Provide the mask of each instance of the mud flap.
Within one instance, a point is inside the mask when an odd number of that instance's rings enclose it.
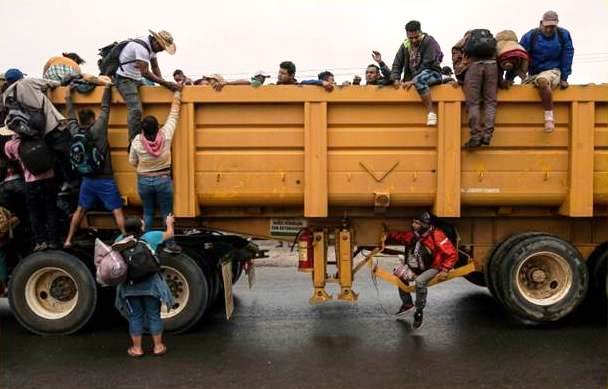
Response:
[[[227,320],[230,320],[234,310],[234,302],[232,290],[232,261],[226,261],[221,264],[222,270],[222,274],[224,286],[225,307]]]

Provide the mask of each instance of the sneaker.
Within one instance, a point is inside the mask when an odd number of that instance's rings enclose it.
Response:
[[[547,133],[551,133],[554,131],[555,127],[554,121],[552,120],[546,120],[545,123],[544,131]]]
[[[182,248],[173,241],[171,241],[167,243],[164,248],[163,251],[170,254],[179,254],[182,252]]]
[[[467,141],[464,145],[464,148],[467,149],[471,149],[478,148],[482,146],[482,140],[479,138],[475,138],[473,137]]]
[[[427,116],[427,126],[436,126],[438,121],[438,119],[437,114],[433,112],[429,112]]]
[[[423,323],[423,312],[421,311],[416,311],[414,315],[414,319],[413,326],[414,329],[418,329],[422,327]]]
[[[402,304],[399,310],[399,311],[394,315],[399,316],[403,315],[414,307],[414,305],[410,303],[406,304],[404,304],[406,303]]]
[[[492,135],[489,135],[485,134],[482,136],[481,145],[484,146],[489,146],[492,138]]]

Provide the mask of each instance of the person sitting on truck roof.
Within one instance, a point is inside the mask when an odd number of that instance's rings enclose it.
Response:
[[[333,91],[335,84],[335,80],[334,75],[328,71],[324,71],[318,74],[318,80],[304,80],[299,84],[304,85],[316,85],[321,86],[328,92]]]
[[[72,247],[72,239],[83,218],[98,202],[102,203],[105,209],[112,212],[118,227],[123,235],[125,234],[123,207],[123,202],[114,178],[111,158],[110,147],[108,143],[108,129],[111,97],[112,93],[111,86],[107,85],[104,89],[104,93],[101,103],[101,114],[96,118],[95,112],[89,109],[79,110],[77,121],[71,94],[71,88],[66,88],[65,98],[70,127],[73,135],[79,133],[84,134],[89,145],[84,147],[84,151],[90,150],[92,155],[84,157],[90,164],[93,160],[94,154],[102,157],[99,166],[85,166],[92,173],[86,173],[82,179],[79,193],[78,206],[71,219],[68,233],[64,243],[64,248]]]
[[[296,71],[296,66],[293,62],[289,61],[283,61],[279,66],[279,71],[277,77],[277,85],[294,85],[298,83],[295,77]]]
[[[414,305],[411,295],[399,289],[399,294],[403,303],[396,315],[401,316],[415,307],[414,328],[420,328],[423,321],[423,310],[426,304],[427,294],[427,283],[437,275],[440,279],[446,279],[449,271],[453,268],[458,258],[457,250],[442,230],[433,225],[432,215],[425,211],[413,219],[410,231],[386,231],[387,242],[392,241],[406,245],[406,264],[416,275],[415,279],[416,289],[416,300]]]
[[[465,96],[470,134],[470,138],[463,146],[470,149],[479,147],[483,145],[489,145],[493,135],[496,112],[497,101],[498,69],[496,61],[496,42],[489,30],[479,29],[466,31],[464,36],[452,48],[453,67],[457,70],[457,78],[463,82],[463,91]],[[481,102],[484,106],[484,119],[482,125],[481,116]]]
[[[173,211],[173,183],[171,175],[171,167],[172,163],[171,146],[177,125],[181,103],[181,90],[177,90],[174,95],[169,115],[163,127],[159,129],[159,123],[155,116],[147,116],[142,120],[141,127],[142,131],[133,140],[129,154],[129,163],[136,167],[138,192],[143,204],[143,209],[146,231],[151,230],[153,226],[155,207],[160,207],[161,220],[165,220],[167,215]],[[170,238],[164,248],[165,252],[176,254],[181,253],[181,248]]]
[[[129,320],[129,331],[132,342],[132,346],[128,350],[128,355],[136,358],[144,355],[142,344],[142,336],[145,328],[151,334],[153,341],[153,355],[160,356],[166,353],[167,349],[162,339],[163,323],[160,314],[162,303],[169,309],[176,305],[173,296],[162,273],[156,273],[137,282],[127,281],[117,286],[115,306],[120,313]],[[174,216],[170,214],[165,219],[166,231],[150,231],[141,219],[131,217],[126,220],[125,227],[127,234],[145,242],[156,256],[159,245],[164,242],[173,238],[174,234]],[[120,235],[112,248],[121,252],[120,243],[125,236]],[[148,231],[142,234],[144,230]]]
[[[371,64],[367,66],[365,73],[366,85],[385,85],[391,83],[391,71],[386,64],[382,59],[381,52],[374,50],[372,53],[372,58],[378,64]]]
[[[409,21],[405,27],[407,38],[400,46],[394,60],[392,67],[391,78],[396,88],[400,85],[409,90],[414,85],[428,111],[427,118],[427,126],[437,126],[437,115],[433,106],[430,89],[430,86],[440,84],[442,79],[441,72],[441,62],[443,58],[443,54],[439,45],[433,37],[421,31],[421,24],[417,21]],[[401,75],[403,72],[403,81],[401,81]]]
[[[515,77],[519,77],[523,81],[526,79],[528,71],[529,57],[527,52],[524,47],[520,45],[516,33],[510,30],[505,30],[496,34],[497,46],[497,60],[499,67],[499,88],[507,89],[513,84]]]
[[[145,79],[174,91],[178,90],[178,84],[163,79],[158,63],[156,54],[164,50],[171,55],[175,53],[176,47],[172,35],[166,31],[155,32],[149,29],[150,35],[130,42],[123,48],[119,56],[119,61],[122,65],[116,70],[115,82],[118,90],[127,105],[128,113],[129,142],[132,142],[134,137],[139,134],[141,129],[142,109],[138,89]]]
[[[552,90],[560,86],[562,90],[569,86],[567,79],[571,72],[574,50],[572,39],[569,32],[565,29],[558,27],[559,18],[555,11],[546,11],[543,16],[538,28],[532,29],[522,37],[520,43],[529,54],[529,77],[525,80],[525,84],[532,84],[538,88],[544,110],[545,132],[549,133],[555,130],[552,94]]]

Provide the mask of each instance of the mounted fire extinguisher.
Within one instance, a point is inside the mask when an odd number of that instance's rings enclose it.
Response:
[[[298,266],[298,271],[303,272],[312,272],[314,267],[314,259],[313,236],[313,232],[308,228],[304,228],[300,230],[296,236],[296,241],[298,245],[298,253],[299,257]]]

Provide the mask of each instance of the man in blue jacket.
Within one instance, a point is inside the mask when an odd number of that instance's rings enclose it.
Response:
[[[554,11],[546,11],[543,16],[539,28],[532,29],[521,38],[520,44],[528,51],[530,59],[529,68],[529,77],[525,80],[525,84],[533,84],[538,88],[544,109],[545,125],[545,131],[549,133],[555,129],[553,112],[552,89],[559,87],[564,89],[568,87],[567,79],[570,74],[574,53],[574,49],[570,33],[565,29],[558,27],[558,14]]]

